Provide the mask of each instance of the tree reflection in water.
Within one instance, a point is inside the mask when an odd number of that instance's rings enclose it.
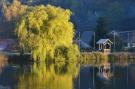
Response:
[[[25,70],[20,74],[17,88],[20,89],[73,89],[74,85],[73,87],[73,78],[74,80],[77,76],[79,71],[79,68],[75,67],[77,66],[76,63],[58,63],[52,64],[38,63],[34,63],[33,65],[32,63],[30,70]]]
[[[4,67],[8,64],[7,59],[8,58],[4,55],[0,55],[0,74],[1,74]]]

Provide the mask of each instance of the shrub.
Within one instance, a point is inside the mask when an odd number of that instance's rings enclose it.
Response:
[[[54,60],[57,61],[71,61],[72,62],[77,61],[77,60],[79,53],[78,46],[74,44],[75,45],[73,45],[69,47],[62,47],[64,46],[59,47],[58,46],[55,50],[54,56],[55,54]]]
[[[131,54],[124,52],[121,53],[113,54],[109,56],[110,60],[110,62],[120,64],[124,64],[129,62],[129,60],[130,62],[129,57],[133,56]]]
[[[98,64],[96,65],[102,64],[108,62],[108,58],[109,60],[108,55],[107,55],[103,53],[99,52],[91,53],[93,52],[89,53],[85,52],[87,53],[81,53],[80,59],[79,57],[81,63],[84,64]]]

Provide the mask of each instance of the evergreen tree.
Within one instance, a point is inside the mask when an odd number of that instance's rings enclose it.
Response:
[[[95,36],[95,41],[96,43],[99,39],[104,38],[105,38],[108,32],[108,30],[107,21],[105,17],[99,17],[97,21],[97,24],[95,30],[94,28]],[[91,46],[94,46],[94,35],[93,35],[91,43]]]

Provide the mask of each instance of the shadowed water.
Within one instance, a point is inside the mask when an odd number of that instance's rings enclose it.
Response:
[[[113,76],[106,78],[108,79],[101,79],[100,76],[98,76],[99,71],[97,66],[87,65],[82,65],[75,63],[66,63],[60,62],[62,63],[55,63],[51,64],[49,62],[48,64],[44,63],[13,63],[1,62],[0,65],[3,65],[1,66],[0,67],[0,89],[135,89],[135,64],[119,65],[111,65],[111,70],[108,72],[106,72],[112,75]]]

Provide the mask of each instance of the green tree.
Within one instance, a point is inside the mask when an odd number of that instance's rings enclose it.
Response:
[[[106,36],[108,32],[108,30],[107,21],[105,17],[99,17],[97,21],[97,24],[95,30],[94,28],[95,36],[95,42],[96,42],[100,39],[106,37]],[[92,38],[91,44],[93,47],[94,41],[94,35]]]
[[[15,31],[18,37],[19,43],[21,48],[25,50],[27,52],[31,52],[33,57],[35,61],[39,60],[41,61],[45,61],[45,59],[49,57],[49,59],[54,59],[54,57],[55,49],[58,47],[64,47],[68,48],[72,47],[73,43],[73,41],[74,31],[72,22],[70,20],[71,12],[70,10],[66,10],[59,7],[58,8],[50,5],[44,6],[43,5],[39,6],[31,7],[30,11],[28,12],[17,22],[16,31]]]
[[[107,8],[106,15],[110,22],[110,23],[115,24],[116,23],[121,19],[122,19],[123,16],[122,15],[126,14],[124,13],[124,9],[122,4],[120,2],[116,1],[116,2],[111,3],[109,8]]]

